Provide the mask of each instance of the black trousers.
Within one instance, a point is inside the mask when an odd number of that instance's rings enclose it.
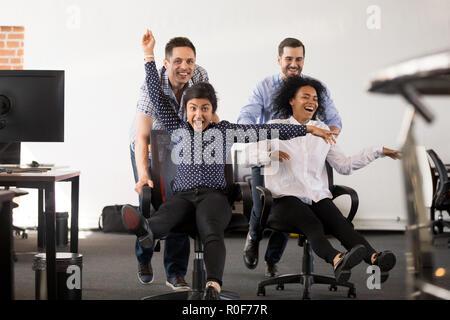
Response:
[[[183,192],[179,192],[164,203],[160,207],[149,219],[149,225],[153,234],[155,239],[160,239],[166,236],[170,231],[184,229],[183,225],[195,223],[201,240],[204,245],[204,259],[207,276],[208,281],[212,280],[222,284],[222,280],[225,262],[226,251],[224,239],[224,231],[231,219],[232,211],[227,197],[223,191],[214,189],[204,188]]]
[[[370,264],[370,256],[376,252],[365,239],[365,238],[356,231],[353,226],[342,214],[329,197],[311,205],[307,205],[297,198],[292,196],[286,196],[279,198],[275,198],[268,221],[276,220],[278,225],[288,226],[293,227],[306,236],[310,242],[312,250],[320,257],[332,265],[334,257],[340,252],[332,247],[325,234],[330,234],[337,238],[348,251],[355,246],[361,244],[367,248],[367,254],[364,260]]]

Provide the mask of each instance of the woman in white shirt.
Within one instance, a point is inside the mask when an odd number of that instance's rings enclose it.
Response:
[[[265,187],[271,191],[274,199],[270,219],[276,219],[286,225],[292,225],[307,236],[315,253],[333,266],[338,281],[347,281],[350,276],[350,269],[364,260],[369,264],[379,265],[383,282],[387,279],[389,270],[394,267],[396,260],[395,255],[389,251],[377,252],[353,227],[346,219],[331,200],[332,196],[329,190],[325,160],[338,172],[347,175],[367,165],[377,158],[388,156],[394,159],[399,159],[399,152],[383,147],[366,148],[358,154],[348,158],[337,145],[325,144],[321,138],[309,135],[288,140],[273,140],[249,146],[246,161],[248,165],[265,165]],[[323,112],[320,101],[321,93],[324,89],[319,82],[299,77],[290,77],[283,86],[274,100],[276,114],[284,119],[273,120],[268,123],[303,124],[329,129],[324,123],[314,120],[317,113]],[[344,254],[333,248],[325,236],[325,231],[337,238],[348,251]]]

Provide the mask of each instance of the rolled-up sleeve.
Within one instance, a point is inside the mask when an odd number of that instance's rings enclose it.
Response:
[[[325,108],[324,115],[323,119],[321,119],[324,123],[330,127],[335,126],[342,130],[342,123],[341,118],[333,100],[331,98],[330,93],[327,87],[322,83],[325,89],[325,91],[322,96],[323,106]]]

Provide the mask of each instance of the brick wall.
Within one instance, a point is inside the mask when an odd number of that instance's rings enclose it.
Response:
[[[0,70],[6,70],[23,69],[24,42],[24,27],[20,26],[0,26]]]

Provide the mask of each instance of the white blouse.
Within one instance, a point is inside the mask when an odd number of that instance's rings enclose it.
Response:
[[[366,148],[359,153],[350,157],[346,156],[336,144],[332,145],[328,144],[321,138],[310,134],[288,140],[282,140],[276,139],[268,141],[261,141],[247,146],[242,160],[246,166],[264,166],[262,172],[265,177],[265,185],[272,193],[273,197],[295,196],[310,205],[312,201],[317,202],[325,198],[333,198],[329,190],[327,173],[325,165],[326,160],[340,174],[349,175],[355,170],[362,168],[378,158],[383,157],[382,147],[376,147]],[[280,150],[290,155],[290,159],[282,162],[270,160],[270,152]],[[292,115],[289,119],[277,119],[269,121],[268,123],[300,124]],[[320,121],[310,120],[307,125],[314,126],[325,129],[330,128]]]

